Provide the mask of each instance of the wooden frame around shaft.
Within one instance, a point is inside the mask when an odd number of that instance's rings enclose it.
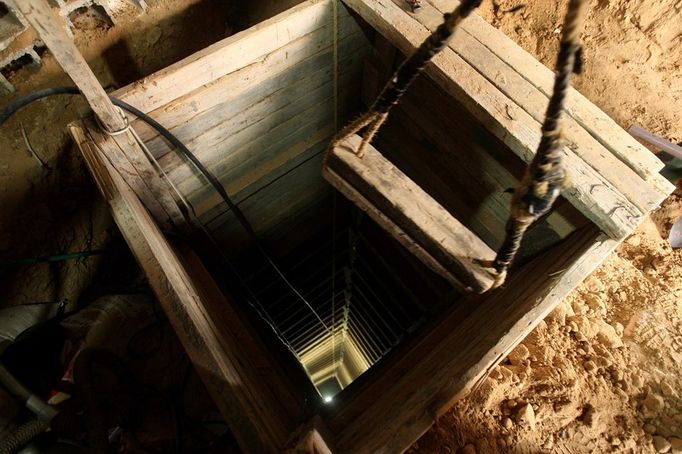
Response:
[[[69,128],[117,222],[188,353],[242,447],[247,452],[276,452],[288,447],[297,452],[399,452],[408,448],[455,400],[464,396],[575,287],[588,276],[644,217],[649,201],[629,200],[594,170],[585,170],[570,196],[594,223],[573,233],[561,244],[528,264],[513,275],[503,290],[469,299],[436,323],[426,334],[402,347],[392,360],[372,370],[340,395],[336,403],[306,424],[301,424],[318,405],[306,403],[299,386],[287,376],[230,299],[223,295],[191,250],[181,244],[171,244],[143,204],[134,182],[124,180],[107,152],[107,138],[96,134],[96,126],[76,121]],[[115,94],[147,113],[224,75],[254,63],[281,44],[282,35],[294,40],[306,29],[301,24],[331,20],[332,0],[309,0],[285,13],[220,42],[140,82],[120,90]],[[515,107],[488,110],[482,101],[503,99],[481,75],[470,76],[480,89],[464,96],[453,68],[466,66],[446,51],[430,68],[429,73],[446,91],[466,104],[494,131],[501,131],[509,146],[525,160],[533,142],[533,120]],[[569,106],[586,127],[606,141],[608,148],[650,185],[653,199],[660,201],[671,188],[657,178],[660,163],[650,160],[612,121],[581,97]],[[427,27],[400,10],[394,1],[346,0],[347,4],[405,53],[429,33]],[[91,106],[104,124],[116,129],[115,113],[94,83],[94,78],[83,61],[73,60],[75,46],[67,41],[44,39],[56,57],[85,94]],[[499,39],[508,49],[511,58],[544,75],[521,50],[515,51],[500,33],[491,28],[476,32],[477,22],[468,31]],[[40,20],[31,21],[42,36],[54,33],[49,14],[40,13]],[[610,204],[617,202],[636,215],[633,219],[608,214]],[[592,182],[604,180],[605,191],[593,194],[581,186]],[[30,22],[34,11],[47,11],[45,0],[30,0],[33,11],[26,11]],[[430,0],[426,11],[433,11],[439,0]],[[586,168],[582,159],[572,158],[579,168]]]

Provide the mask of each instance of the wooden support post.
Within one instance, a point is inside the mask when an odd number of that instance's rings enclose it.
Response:
[[[60,26],[58,17],[54,13],[46,0],[14,0],[16,10],[21,12],[28,21],[37,31],[41,39],[53,54],[60,65],[78,87],[101,122],[110,131],[117,131],[125,128],[126,122],[115,107],[80,53],[64,29]]]
[[[87,134],[81,121],[70,125],[69,129],[81,152],[99,188],[109,205],[113,216],[190,358],[244,452],[268,453],[281,451],[288,443],[310,403],[294,384],[291,376],[283,373],[274,357],[264,346],[258,334],[241,317],[241,313],[232,301],[224,296],[198,258],[188,246],[181,243],[170,244],[138,199],[97,145]]]
[[[117,165],[114,157],[107,153],[107,157],[128,183],[162,227],[167,230],[178,228],[185,231],[187,224],[185,216],[179,206],[179,197],[167,182],[163,181],[131,131],[127,130],[128,122],[111,101],[73,42],[68,36],[46,0],[15,0],[16,9],[20,11],[34,28],[55,57],[60,65],[73,81],[87,100],[102,126],[107,132],[124,131],[111,137],[110,145],[118,147],[129,163],[125,165]]]

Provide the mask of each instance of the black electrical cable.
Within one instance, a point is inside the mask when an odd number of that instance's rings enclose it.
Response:
[[[262,245],[255,231],[241,210],[231,199],[220,182],[179,139],[158,122],[133,106],[119,99],[109,95],[110,99],[114,105],[136,116],[154,129],[171,143],[185,158],[190,160],[196,168],[218,193],[254,242],[259,251],[281,279],[312,312],[327,331],[332,332],[310,304],[285,276]],[[32,92],[12,102],[0,110],[0,126],[16,112],[27,105],[38,100],[55,95],[82,95],[77,87],[53,87]]]

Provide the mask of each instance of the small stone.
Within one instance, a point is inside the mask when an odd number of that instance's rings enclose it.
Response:
[[[509,429],[508,430],[512,428],[513,424],[512,420],[508,417],[507,417],[502,420],[502,425],[505,429]]]
[[[638,247],[641,243],[641,237],[635,234],[626,240],[626,243],[631,246],[636,247]]]
[[[611,371],[611,376],[613,379],[614,380],[618,382],[622,381],[624,377],[624,374],[622,370],[618,369],[614,369],[612,370]]]
[[[597,368],[597,366],[594,361],[590,360],[583,362],[583,366],[587,372],[592,372],[596,370]]]
[[[516,422],[519,424],[527,425],[534,428],[535,424],[535,412],[530,404],[526,404],[520,409],[516,415]]]
[[[508,358],[512,365],[518,366],[523,365],[525,361],[529,358],[530,354],[528,348],[524,344],[520,344],[509,354]]]
[[[515,408],[518,404],[516,400],[512,399],[509,399],[505,404],[507,408],[511,409]]]
[[[616,331],[617,335],[623,337],[624,327],[620,322],[615,321],[617,322],[613,322],[611,325],[614,329]]]
[[[657,429],[655,425],[648,423],[643,426],[643,430],[647,433],[653,435],[655,432],[656,434]]]
[[[631,375],[631,379],[632,385],[636,388],[641,388],[644,384],[643,380],[641,376],[635,372]]]
[[[617,446],[621,445],[622,442],[621,442],[620,438],[616,437],[614,437],[613,439],[612,437],[611,444],[613,446]]]
[[[652,393],[648,393],[646,397],[642,402],[642,406],[646,409],[655,412],[659,411],[663,409],[665,404],[664,399],[660,396],[656,394]]]
[[[489,377],[495,380],[499,381],[503,379],[503,376],[501,372],[498,367],[496,367],[490,372]]]
[[[667,383],[666,382],[662,382],[660,386],[661,392],[664,396],[669,397],[674,397],[676,393],[675,392],[673,388]]]
[[[675,437],[670,437],[668,440],[671,446],[671,452],[674,454],[682,454],[682,439]]]
[[[461,454],[476,454],[476,452],[477,452],[475,447],[473,444],[469,443],[470,444],[465,445],[461,452],[463,453]]]
[[[553,438],[550,435],[544,442],[542,446],[542,448],[549,451],[550,450],[553,448],[554,444]]]
[[[653,436],[652,439],[653,445],[656,450],[656,452],[661,453],[666,453],[670,451],[671,449],[671,444],[668,440],[663,437],[659,436]]]
[[[623,346],[623,343],[620,337],[617,333],[614,327],[610,325],[601,319],[597,319],[592,322],[592,327],[595,332],[597,340],[605,346],[611,348],[619,348]]]

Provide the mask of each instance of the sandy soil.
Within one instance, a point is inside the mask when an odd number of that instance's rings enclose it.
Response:
[[[99,196],[79,154],[72,148],[65,126],[87,112],[87,106],[81,98],[59,96],[47,99],[23,109],[0,128],[0,260],[12,260],[102,248],[107,244],[112,223],[106,206]],[[130,83],[185,57],[232,33],[240,21],[232,2],[217,0],[155,0],[144,15],[129,4],[115,16],[117,25],[111,27],[101,16],[88,12],[75,16],[75,42],[104,87],[111,89]],[[67,299],[74,304],[90,281],[100,259],[96,257],[57,263],[5,268],[0,269],[0,306]],[[0,97],[0,106],[35,89],[72,84],[50,53],[45,52],[41,67],[23,67],[8,77],[18,90],[14,95]],[[51,169],[43,170],[27,151],[21,131],[23,125],[33,147]],[[196,23],[201,23],[202,33],[196,33]]]
[[[558,308],[466,399],[460,402],[417,442],[411,452],[524,452],[582,453],[587,452],[682,452],[682,288],[682,250],[672,251],[666,240],[672,222],[682,215],[682,191],[678,191]],[[635,122],[675,142],[682,140],[682,120],[679,107],[682,103],[682,5],[679,1],[623,0],[594,0],[584,36],[585,50],[584,74],[576,80],[577,88],[625,127]],[[483,2],[482,15],[550,67],[554,64],[565,1],[535,0],[516,13],[505,13],[522,2],[503,0],[495,3]]]

